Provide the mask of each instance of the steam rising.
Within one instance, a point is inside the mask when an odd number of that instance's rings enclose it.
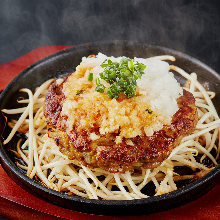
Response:
[[[118,1],[101,0],[85,1],[69,0],[62,1],[58,0],[50,1],[38,0],[40,1],[9,0],[0,2],[1,39],[0,50],[0,62],[3,63],[9,61],[26,53],[35,48],[46,45],[69,45],[78,44],[96,41],[123,40],[137,41],[169,47],[192,55],[199,58],[220,70],[220,65],[218,61],[220,53],[220,23],[219,10],[217,1],[201,1],[197,0],[193,1],[181,0],[174,1],[162,0],[149,1],[139,0],[128,1],[124,0]]]

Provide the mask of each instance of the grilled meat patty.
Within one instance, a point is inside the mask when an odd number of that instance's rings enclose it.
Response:
[[[144,135],[133,138],[123,138],[122,143],[118,144],[115,143],[115,139],[118,134],[99,135],[99,128],[93,128],[90,132],[86,131],[78,133],[76,128],[69,132],[66,131],[66,126],[67,116],[61,116],[60,114],[62,110],[62,101],[66,99],[63,93],[62,94],[63,83],[58,85],[55,81],[49,88],[46,98],[44,112],[47,122],[49,137],[53,138],[63,154],[67,155],[69,159],[73,159],[77,160],[82,164],[94,168],[101,168],[113,173],[120,172],[132,171],[137,168],[153,168],[158,166],[168,157],[172,150],[174,148],[178,145],[183,137],[190,134],[194,130],[198,120],[197,115],[197,110],[195,104],[195,100],[193,96],[190,92],[183,90],[183,95],[177,99],[179,110],[173,115],[171,124],[163,126],[161,130],[157,131],[151,136]],[[91,132],[94,132],[100,136],[100,138],[94,141],[90,140],[89,136]],[[130,143],[128,145],[128,139]]]

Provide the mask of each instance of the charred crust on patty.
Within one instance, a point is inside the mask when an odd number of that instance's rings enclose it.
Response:
[[[51,85],[48,90],[45,101],[44,110],[44,115],[47,120],[47,124],[51,126],[56,126],[56,125],[59,120],[60,114],[62,110],[62,102],[65,98],[65,97],[62,91],[63,85],[63,83],[67,80],[68,76],[61,78],[63,79],[62,83],[58,85],[56,81],[53,83]]]
[[[74,130],[71,131],[69,136],[70,140],[69,141],[71,145],[75,147],[77,151],[82,152],[87,152],[91,150],[90,146],[89,145],[91,141],[91,140],[88,139],[88,134],[87,132],[83,132],[79,134],[79,133]]]

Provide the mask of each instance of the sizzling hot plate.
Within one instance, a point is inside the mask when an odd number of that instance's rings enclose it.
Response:
[[[48,79],[73,72],[75,68],[80,62],[82,57],[101,52],[107,55],[119,56],[138,57],[149,57],[157,55],[168,54],[173,55],[177,58],[174,64],[182,68],[188,72],[196,72],[200,82],[209,82],[209,89],[216,92],[216,97],[214,102],[218,112],[220,112],[220,76],[212,69],[198,60],[179,52],[166,48],[138,43],[123,41],[116,41],[109,43],[92,43],[83,45],[65,50],[43,59],[29,67],[17,76],[8,86],[3,92],[0,99],[0,109],[7,108],[13,108],[17,107],[16,99],[19,97],[18,89],[26,87],[32,90]],[[3,147],[1,139],[0,146],[0,157],[2,166],[11,178],[19,185],[34,194],[43,198],[48,201],[60,206],[77,211],[88,213],[108,215],[139,215],[166,210],[172,207],[175,207],[194,199],[200,196],[215,186],[215,181],[220,173],[220,166],[218,166],[201,179],[187,184],[179,189],[170,193],[145,199],[126,201],[103,201],[86,199],[76,196],[70,196],[47,188],[26,176],[21,169],[16,166],[14,162],[15,158],[10,152]],[[7,128],[2,136],[6,137],[8,130]],[[4,123],[0,123],[0,132],[3,128]],[[177,79],[183,84],[184,80],[180,77]],[[14,143],[9,143],[7,147],[12,147]]]

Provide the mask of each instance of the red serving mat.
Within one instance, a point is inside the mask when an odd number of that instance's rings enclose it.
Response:
[[[118,219],[119,217],[114,217],[100,216],[84,214],[62,208],[51,204],[43,200],[38,198],[22,189],[14,182],[9,178],[0,165],[0,214],[11,219],[53,219],[57,216],[62,218],[71,219],[91,220],[96,219]],[[140,216],[135,218],[144,219],[148,218],[153,219],[216,219],[220,219],[220,182],[216,187],[209,192],[207,194],[196,200],[180,207],[172,209],[168,211],[153,214],[146,216]],[[53,53],[71,47],[69,46],[45,46],[34,50],[27,54],[9,63],[0,65],[0,90],[4,89],[7,85],[17,74],[30,65],[40,59]],[[126,219],[132,219],[135,217],[120,217]]]

